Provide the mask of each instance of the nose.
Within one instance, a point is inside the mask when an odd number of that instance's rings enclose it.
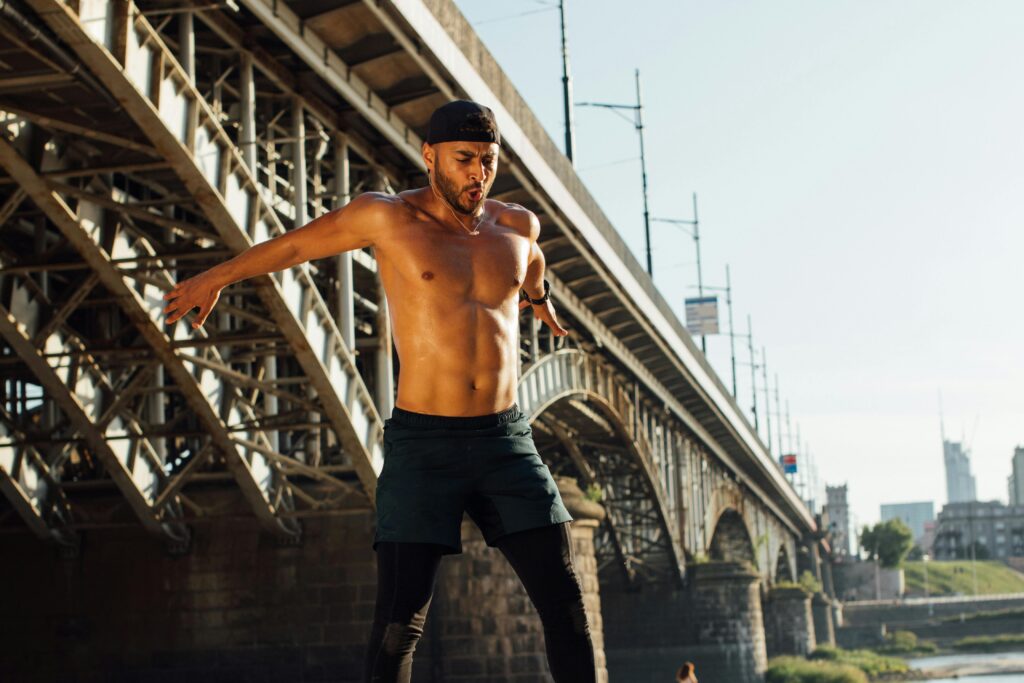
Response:
[[[481,161],[474,165],[470,173],[470,179],[475,182],[482,182],[483,178],[485,178],[487,173],[487,165]]]

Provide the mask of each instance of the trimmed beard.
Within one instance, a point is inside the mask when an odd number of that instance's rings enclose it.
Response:
[[[481,196],[480,200],[470,205],[468,208],[460,202],[460,195],[466,190],[478,187],[474,184],[467,185],[462,191],[457,191],[453,182],[436,168],[430,179],[433,183],[437,190],[454,211],[467,216],[474,216],[479,209],[483,206],[486,196],[482,183],[480,184]]]

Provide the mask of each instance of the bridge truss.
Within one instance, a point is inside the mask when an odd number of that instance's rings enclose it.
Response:
[[[423,182],[420,143],[431,110],[455,96],[494,102],[504,133],[502,169],[491,196],[525,205],[539,215],[555,299],[575,332],[570,353],[525,316],[522,329],[523,401],[533,411],[538,438],[552,464],[601,489],[610,513],[597,544],[603,566],[629,580],[679,580],[693,535],[682,515],[690,496],[681,468],[694,466],[678,453],[702,453],[748,490],[780,524],[798,535],[813,528],[813,521],[771,463],[756,435],[569,167],[450,2],[351,0],[316,1],[20,0],[0,3],[0,171],[0,489],[8,502],[0,526],[20,520],[40,536],[73,548],[81,530],[130,519],[177,549],[187,548],[190,526],[214,514],[194,493],[229,482],[268,531],[286,541],[301,538],[301,517],[371,504],[381,461],[381,418],[393,405],[394,373],[387,312],[372,253],[359,251],[229,287],[202,331],[162,325],[161,296],[176,282],[345,203],[361,190],[398,191]],[[99,513],[88,504],[95,492],[115,489],[125,504]]]

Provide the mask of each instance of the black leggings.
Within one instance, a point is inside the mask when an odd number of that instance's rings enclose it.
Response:
[[[573,550],[567,522],[506,535],[495,542],[520,578],[542,621],[550,671],[556,683],[593,683],[596,679],[594,652],[582,599],[580,583],[573,566]],[[367,683],[409,683],[414,649],[423,631],[443,547],[434,544],[382,542],[377,545],[378,587],[375,614],[367,655],[365,679]]]

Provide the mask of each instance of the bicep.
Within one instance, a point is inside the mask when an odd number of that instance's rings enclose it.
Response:
[[[368,194],[357,197],[344,207],[330,212],[301,227],[289,232],[302,259],[308,261],[324,258],[345,252],[375,245],[373,237],[381,208],[381,199]]]

